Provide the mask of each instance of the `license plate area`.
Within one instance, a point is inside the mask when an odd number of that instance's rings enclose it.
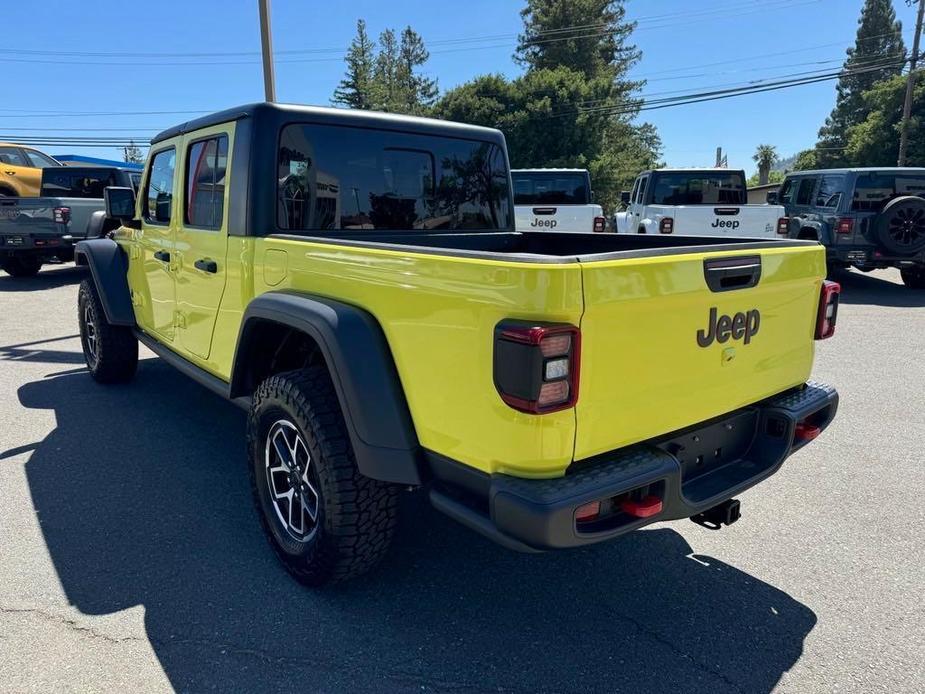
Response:
[[[753,442],[758,424],[758,410],[749,408],[714,422],[679,434],[658,444],[659,448],[674,456],[681,463],[682,487],[727,465],[738,463],[746,454]]]

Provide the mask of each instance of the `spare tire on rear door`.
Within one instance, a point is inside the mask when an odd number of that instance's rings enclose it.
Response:
[[[915,253],[925,248],[925,199],[915,196],[902,196],[894,199],[887,204],[877,219],[875,230],[877,239],[884,249],[891,253],[903,255]]]

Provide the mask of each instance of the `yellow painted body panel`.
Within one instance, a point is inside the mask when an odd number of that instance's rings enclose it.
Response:
[[[582,307],[580,267],[576,264],[529,264],[323,244],[310,241],[264,238],[255,240],[255,267],[262,268],[268,255],[279,266],[278,251],[286,254],[287,275],[276,285],[268,285],[263,272],[254,274],[255,293],[284,289],[322,295],[364,308],[378,319],[390,345],[421,445],[487,472],[503,471],[523,476],[548,476],[561,474],[572,458],[576,415],[570,410],[539,417],[517,412],[502,402],[493,385],[492,367],[493,331],[501,319],[514,318],[579,323]]]
[[[754,255],[755,251],[702,253],[586,263],[582,265],[585,305],[582,321],[582,362],[575,457],[581,459],[654,437],[721,415],[803,383],[810,375],[814,350],[813,338],[821,286],[825,273],[825,250],[821,247],[761,250],[762,274],[757,287],[714,293],[704,283],[703,261],[708,258]],[[711,306],[727,316],[757,308],[761,315],[759,330],[747,345],[733,339],[701,348],[696,341],[697,330],[706,329]]]

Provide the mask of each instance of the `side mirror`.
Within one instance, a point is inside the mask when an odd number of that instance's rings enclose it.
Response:
[[[630,191],[621,191],[620,198],[621,204],[626,205],[630,204]]]
[[[779,196],[778,191],[769,191],[766,196],[766,200],[768,204],[774,205],[778,204]]]
[[[134,190],[129,187],[121,187],[107,186],[103,192],[105,212],[107,217],[112,219],[127,220],[134,218],[135,214],[135,205],[136,199]]]

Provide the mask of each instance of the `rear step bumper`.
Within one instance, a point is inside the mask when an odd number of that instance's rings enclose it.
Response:
[[[498,474],[486,477],[482,494],[474,490],[480,485],[460,484],[459,470],[453,476],[434,468],[437,479],[429,494],[434,507],[507,548],[528,552],[581,546],[610,539],[654,522],[692,517],[718,505],[775,473],[789,455],[816,437],[834,418],[839,400],[835,389],[814,381],[805,386],[727,415],[647,443],[575,463],[564,477],[537,481]]]

